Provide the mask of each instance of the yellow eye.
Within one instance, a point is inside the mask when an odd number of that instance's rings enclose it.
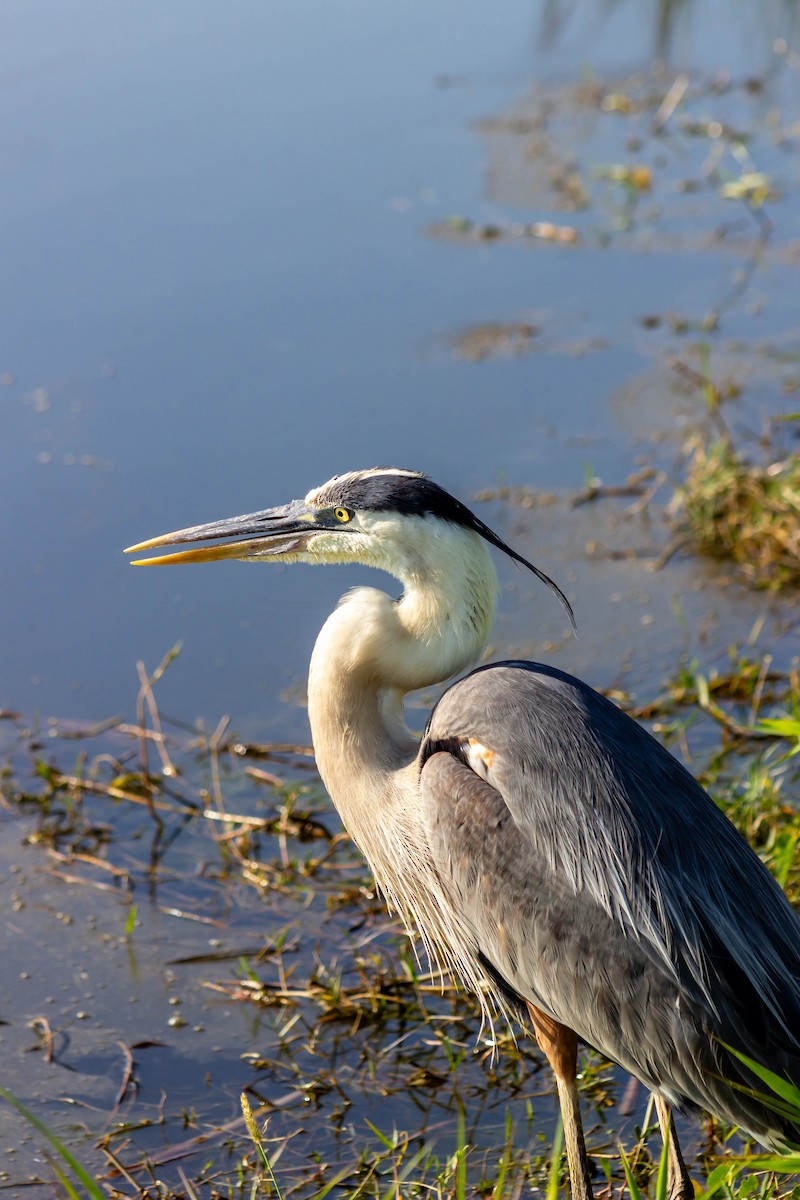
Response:
[[[350,521],[353,515],[351,511],[343,507],[338,507],[334,509],[334,515],[337,521],[344,523],[346,523]]]

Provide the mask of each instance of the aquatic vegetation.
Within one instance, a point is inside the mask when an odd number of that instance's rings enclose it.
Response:
[[[53,1185],[68,1197],[73,1160],[99,1188],[118,1196],[181,1199],[259,1194],[320,1200],[325,1196],[513,1197],[532,1187],[555,1197],[564,1177],[551,1082],[533,1040],[499,1029],[495,1038],[482,1036],[475,1003],[416,961],[409,943],[383,909],[358,854],[345,836],[300,747],[248,746],[222,725],[213,733],[177,726],[158,715],[150,676],[142,673],[141,725],[48,723],[46,738],[18,717],[6,718],[0,797],[7,812],[18,814],[30,855],[42,856],[71,888],[129,897],[115,942],[136,947],[147,934],[146,889],[154,889],[161,911],[174,911],[178,895],[194,906],[192,921],[208,919],[227,895],[227,918],[213,921],[218,937],[198,939],[194,954],[176,960],[208,994],[264,1017],[255,1049],[241,1048],[250,1117],[201,1117],[203,1101],[174,1082],[154,1108],[136,1089],[145,1046],[129,1045],[121,1081],[109,1090],[109,1109],[86,1121],[78,1136],[50,1107],[34,1113],[49,1147]],[[797,790],[796,677],[748,650],[731,650],[728,663],[708,671],[690,663],[645,704],[615,692],[615,697],[680,753],[686,738],[704,749],[692,765],[794,898],[800,898],[800,814],[788,798]],[[650,1105],[601,1057],[586,1051],[580,1073],[589,1144],[598,1179],[657,1197],[661,1148]],[[756,1152],[709,1119],[706,1145],[696,1145],[693,1173],[711,1196],[724,1187],[733,1197],[759,1194],[771,1199],[792,1194],[778,1172],[792,1165]],[[236,953],[238,909],[246,910],[250,896],[265,934],[258,947]],[[58,1033],[46,1024],[39,1026],[38,1054],[59,1061]],[[180,1038],[180,1005],[167,1021],[173,1038]],[[198,857],[205,861],[202,886],[191,881]]]
[[[790,454],[776,458],[769,452],[762,454],[760,462],[749,459],[733,445],[729,437],[707,439],[697,435],[690,444],[688,468],[685,481],[676,492],[672,507],[681,530],[696,549],[711,556],[735,561],[743,578],[755,586],[776,589],[800,583],[800,455]]]

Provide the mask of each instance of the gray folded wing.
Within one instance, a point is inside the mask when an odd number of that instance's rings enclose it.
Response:
[[[432,715],[422,749],[421,789],[426,837],[443,886],[496,986],[530,1001],[674,1102],[698,1105],[745,1127],[770,1145],[795,1144],[800,1130],[736,1088],[762,1086],[725,1048],[725,1043],[800,1083],[800,921],[766,868],[696,781],[646,731],[586,685],[551,668],[528,663],[508,663],[480,669],[448,690]]]

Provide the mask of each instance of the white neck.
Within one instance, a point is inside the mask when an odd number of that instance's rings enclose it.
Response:
[[[380,591],[363,587],[347,595],[324,625],[314,648],[309,677],[309,715],[319,771],[349,833],[363,852],[390,907],[400,913],[409,932],[416,928],[421,934],[432,964],[452,966],[480,996],[480,970],[472,954],[470,937],[440,884],[419,824],[417,742],[403,721],[403,695],[413,689],[437,683],[473,663],[483,649],[491,626],[497,588],[496,575],[482,538],[466,529],[450,526],[435,540],[424,530],[429,561],[409,547],[402,571],[394,560],[392,568],[405,585],[402,597],[397,603]]]
[[[426,562],[410,552],[403,567],[391,566],[405,587],[398,602],[377,589],[361,588],[346,595],[325,623],[314,648],[309,675],[309,715],[318,766],[323,779],[352,836],[370,857],[367,844],[372,821],[381,821],[381,796],[389,803],[393,774],[414,759],[417,744],[403,721],[402,700],[406,692],[440,682],[475,662],[486,642],[491,625],[497,589],[496,575],[484,542],[476,533],[451,526],[437,545],[426,533],[425,545],[436,550],[436,562]]]

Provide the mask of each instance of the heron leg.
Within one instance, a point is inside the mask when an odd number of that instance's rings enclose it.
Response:
[[[577,1084],[577,1035],[571,1030],[555,1021],[528,1002],[528,1008],[538,1043],[550,1063],[555,1075],[564,1130],[564,1136],[573,1200],[593,1200],[591,1176],[584,1138]]]
[[[671,1111],[669,1104],[664,1097],[654,1092],[656,1108],[662,1137],[668,1148],[667,1179],[667,1192],[668,1200],[693,1200],[695,1193],[693,1184],[683,1160]]]

